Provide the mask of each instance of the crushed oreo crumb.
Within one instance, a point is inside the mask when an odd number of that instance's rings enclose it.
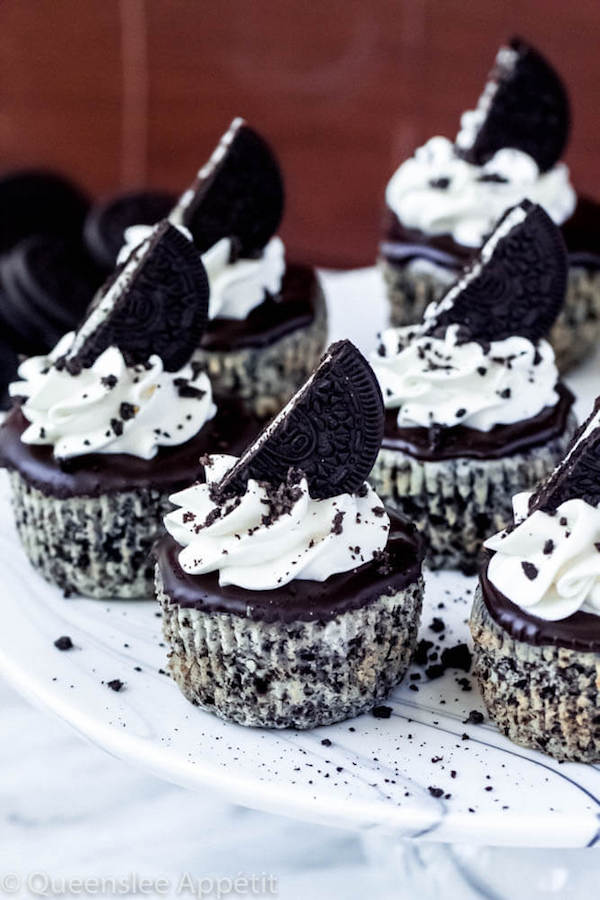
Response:
[[[73,644],[71,638],[68,636],[61,636],[54,641],[54,646],[58,649],[62,651],[69,650],[73,648]]]
[[[538,569],[533,563],[526,561],[522,561],[521,565],[525,575],[528,579],[532,581],[536,579],[539,573]]]
[[[137,411],[137,407],[130,403],[126,402],[121,402],[119,409],[119,414],[122,420],[128,420],[135,417]]]
[[[390,719],[392,712],[392,708],[388,706],[384,705],[378,705],[373,708],[371,712],[374,717],[378,719]]]

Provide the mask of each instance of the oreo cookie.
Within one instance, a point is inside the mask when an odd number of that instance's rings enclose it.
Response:
[[[132,253],[124,266],[106,283],[76,335],[69,353],[58,363],[74,374],[90,366],[110,346],[118,346],[128,364],[145,364],[152,354],[160,356],[166,371],[176,371],[187,362],[198,344],[206,324],[208,313],[209,285],[203,264],[192,243],[175,227],[165,220],[156,226],[149,241]]]
[[[484,164],[500,149],[509,147],[518,149],[530,155],[536,162],[541,172],[547,171],[561,158],[569,137],[570,125],[570,106],[567,91],[560,77],[547,60],[535,49],[519,38],[513,38],[508,46],[499,50],[494,68],[478,104],[477,111],[481,113],[481,121],[471,135],[465,136],[464,132],[457,137],[457,150],[467,161],[480,165]]]
[[[600,506],[600,396],[596,401],[591,414],[577,431],[563,460],[546,480],[542,482],[530,499],[529,508],[531,512],[538,508],[547,511],[554,511],[564,502],[571,499],[582,499],[592,506]]]
[[[89,205],[88,199],[73,182],[55,173],[33,170],[24,170],[5,174],[0,179],[0,253],[5,253],[26,237],[40,234],[60,237],[76,241],[80,240],[82,227]]]
[[[208,161],[200,170],[192,186],[181,196],[170,217],[172,221],[184,225],[191,231],[197,248],[202,254],[223,237],[233,237],[237,239],[238,256],[251,257],[258,255],[276,231],[282,218],[284,206],[284,188],[280,168],[268,144],[240,118],[236,118],[222,138]]]
[[[115,267],[118,254],[124,242],[124,235],[127,228],[134,225],[153,225],[167,217],[175,201],[175,197],[165,192],[153,191],[138,191],[122,194],[95,205],[87,215],[84,226],[84,240],[90,253],[97,263],[105,269],[111,270]]]
[[[525,200],[505,213],[473,262],[428,313],[424,322],[427,334],[441,334],[450,324],[459,324],[461,341],[475,340],[486,344],[517,335],[536,341],[546,335],[559,313],[565,298],[567,275],[567,254],[560,230],[540,206]]]
[[[48,352],[65,332],[73,330],[81,320],[92,297],[102,282],[102,274],[79,245],[59,239],[37,236],[23,241],[0,261],[0,319],[7,327],[14,347],[20,352],[30,354]]]
[[[17,370],[19,361],[16,353],[10,343],[0,338],[0,410],[4,410],[9,408],[11,404],[11,400],[8,393],[8,386],[12,381],[16,380]]]
[[[243,492],[250,478],[267,481],[272,484],[285,482],[291,469],[301,471],[307,479],[311,498],[324,499],[345,492],[351,493],[361,488],[373,466],[383,437],[384,415],[382,395],[376,378],[367,361],[350,341],[344,340],[329,346],[314,374],[259,436],[217,486],[216,493],[224,497]]]

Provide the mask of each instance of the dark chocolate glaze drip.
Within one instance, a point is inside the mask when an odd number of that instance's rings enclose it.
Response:
[[[565,619],[554,621],[547,621],[539,618],[522,609],[507,598],[488,579],[488,559],[480,574],[480,580],[484,602],[492,618],[502,628],[514,639],[535,646],[550,645],[580,651],[600,652],[600,617],[593,614],[579,611]]]
[[[430,235],[417,229],[405,228],[391,209],[387,208],[385,212],[383,254],[390,261],[405,264],[416,258],[423,258],[452,270],[460,270],[476,256],[480,248],[466,247],[454,241],[450,234]],[[600,204],[588,197],[580,197],[573,215],[560,228],[567,247],[569,266],[581,265],[594,269],[600,268]],[[386,249],[386,241],[391,245]]]
[[[555,407],[546,407],[536,416],[510,425],[496,425],[488,433],[461,425],[445,428],[401,427],[397,425],[398,409],[387,409],[382,448],[399,450],[419,459],[430,461],[463,457],[474,459],[495,459],[521,452],[532,447],[542,445],[564,433],[570,410],[575,398],[566,386],[559,383],[556,389],[560,398]]]
[[[215,350],[227,351],[248,347],[261,348],[269,345],[297,329],[309,326],[314,319],[316,298],[320,289],[315,272],[310,267],[298,265],[288,265],[284,274],[280,293],[277,297],[267,296],[263,303],[253,309],[245,319],[240,320],[217,317],[209,322],[201,343],[202,348],[208,351]]]
[[[244,413],[239,404],[219,402],[217,413],[213,419],[206,423],[195,437],[181,445],[161,448],[153,459],[145,460],[130,454],[89,454],[59,463],[54,457],[52,446],[28,445],[21,441],[21,436],[29,424],[18,405],[12,409],[0,431],[0,466],[17,471],[31,485],[45,494],[61,499],[76,496],[95,496],[133,489],[154,488],[163,492],[179,490],[198,480],[204,480],[204,472],[199,460],[206,453],[227,453],[238,456],[262,429],[264,423]]]
[[[385,593],[393,593],[415,583],[420,576],[423,553],[423,541],[411,524],[399,516],[390,514],[391,528],[386,549],[386,557],[381,561],[375,560],[344,573],[333,575],[323,582],[308,580],[295,580],[274,590],[256,591],[248,590],[232,585],[221,587],[218,581],[218,572],[202,575],[188,575],[179,566],[178,555],[182,548],[170,535],[166,535],[156,544],[155,553],[166,593],[171,602],[185,608],[191,608],[213,613],[221,612],[267,622],[328,621],[340,614],[366,605]]]

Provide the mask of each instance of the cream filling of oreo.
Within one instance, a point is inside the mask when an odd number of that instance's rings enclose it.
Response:
[[[475,110],[467,110],[461,115],[460,128],[455,140],[456,146],[463,150],[470,150],[473,146],[481,128],[485,122],[495,96],[499,87],[499,81],[492,78],[487,81],[483,91],[480,96]],[[519,59],[519,53],[511,47],[503,46],[497,52],[495,63],[495,70],[502,72],[512,72]]]
[[[145,364],[128,366],[118,348],[110,347],[99,356],[91,367],[85,368],[78,374],[70,374],[66,368],[58,369],[53,364],[71,349],[75,334],[66,334],[49,355],[33,357],[21,364],[18,371],[20,380],[10,385],[10,396],[26,398],[21,410],[30,424],[21,437],[24,443],[34,445],[52,445],[55,458],[66,459],[93,453],[127,453],[143,459],[153,459],[159,448],[182,444],[194,437],[216,411],[209,378],[199,367],[189,363],[176,372],[165,372],[160,358],[154,354]]]
[[[537,416],[544,408],[556,406],[559,399],[556,389],[558,377],[553,351],[548,341],[542,340],[535,344],[522,336],[514,336],[492,343],[486,347],[475,341],[461,343],[458,339],[459,325],[449,325],[443,337],[423,336],[415,326],[386,330],[381,336],[378,352],[372,355],[370,361],[380,384],[386,409],[398,409],[398,427],[464,426],[485,432],[497,425],[513,424]]]
[[[527,154],[515,148],[501,148],[483,167],[470,163],[457,155],[455,145],[445,137],[433,137],[397,169],[386,187],[386,202],[404,227],[416,229],[430,236],[448,234],[461,246],[479,248],[506,210],[527,198],[543,207],[556,224],[562,224],[573,214],[577,200],[566,165],[560,162],[542,174],[535,161]]]
[[[511,602],[535,616],[548,621],[563,620],[579,611],[600,615],[600,509],[589,504],[582,499],[571,499],[561,504],[553,514],[538,510],[527,516],[530,493],[522,493],[513,498],[516,527],[510,532],[500,532],[486,541],[484,546],[495,553],[488,566],[488,579]]]
[[[367,484],[356,494],[345,493],[326,500],[311,499],[306,478],[301,478],[278,488],[250,479],[243,495],[219,502],[215,500],[211,489],[237,461],[234,456],[210,456],[206,471],[207,483],[194,485],[173,495],[170,499],[179,508],[165,517],[165,527],[182,549],[179,554],[179,563],[186,573],[196,575],[218,572],[220,585],[235,585],[250,590],[273,590],[296,579],[324,581],[332,575],[348,571],[373,560],[386,547],[390,523],[380,499]]]
[[[230,238],[223,238],[206,251],[201,257],[208,277],[210,288],[209,319],[220,317],[241,320],[245,319],[251,311],[263,302],[267,294],[276,296],[280,293],[283,276],[285,272],[285,248],[281,239],[275,235],[266,245],[260,257],[253,259],[240,258],[230,263],[232,246]],[[118,264],[125,262],[131,254],[143,245],[151,235],[152,227],[137,224],[126,229],[124,245],[119,253]],[[191,235],[185,227],[179,226],[182,233],[191,241]]]

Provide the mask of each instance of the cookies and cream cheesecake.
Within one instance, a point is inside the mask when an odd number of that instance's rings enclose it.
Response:
[[[540,207],[525,201],[505,213],[474,263],[437,303],[430,305],[420,325],[386,330],[371,361],[384,395],[386,415],[382,445],[370,481],[385,502],[411,518],[429,537],[428,562],[435,567],[452,566],[473,572],[483,540],[510,520],[512,494],[531,488],[552,469],[564,453],[577,425],[572,412],[573,396],[560,381],[551,345],[544,338],[562,306],[566,275],[566,257],[559,230]]]
[[[384,423],[380,390],[367,362],[348,340],[331,346],[313,376],[241,457],[211,456],[205,460],[206,479],[170,497],[177,509],[165,517],[167,535],[157,544],[157,594],[162,608],[170,671],[188,700],[227,719],[244,725],[307,728],[347,718],[368,710],[403,678],[415,644],[423,592],[421,573],[422,542],[414,528],[403,518],[388,513],[366,479],[376,457]]]
[[[235,396],[253,413],[265,417],[277,413],[313,370],[326,344],[327,322],[324,296],[316,272],[309,266],[287,262],[284,243],[276,233],[284,212],[284,185],[279,165],[270,147],[242,118],[235,118],[189,189],[182,194],[168,215],[171,222],[185,229],[202,259],[210,284],[209,320],[195,357],[206,366],[216,395]],[[127,228],[121,261],[148,236],[146,225]]]
[[[49,580],[59,585],[66,593],[77,592],[96,597],[134,597],[152,593],[152,567],[148,554],[161,526],[169,495],[201,474],[200,457],[209,451],[234,452],[260,431],[259,421],[244,415],[238,403],[214,402],[209,376],[192,357],[206,323],[209,298],[208,280],[200,259],[189,240],[166,221],[155,227],[148,241],[128,258],[121,270],[100,291],[89,314],[76,331],[66,334],[48,355],[28,359],[19,367],[19,380],[11,385],[14,406],[0,431],[0,464],[9,470],[17,528],[31,562]]]
[[[542,750],[559,759],[593,762],[600,761],[600,401],[578,433],[563,460],[549,478],[534,491],[514,497],[514,519],[510,527],[485,541],[488,556],[480,577],[470,622],[474,643],[475,673],[490,716],[508,737],[520,744]]]
[[[570,108],[566,88],[549,62],[523,40],[515,39],[499,49],[493,69],[475,110],[464,112],[455,141],[439,136],[433,137],[398,168],[386,187],[386,231],[380,247],[380,261],[387,286],[393,325],[406,325],[419,321],[425,308],[451,285],[463,266],[473,259],[505,211],[525,198],[542,206],[562,231],[568,251],[569,272],[565,305],[550,334],[560,370],[566,369],[595,347],[600,333],[600,248],[596,239],[600,214],[597,203],[576,194],[566,164],[561,161],[569,136]]]

